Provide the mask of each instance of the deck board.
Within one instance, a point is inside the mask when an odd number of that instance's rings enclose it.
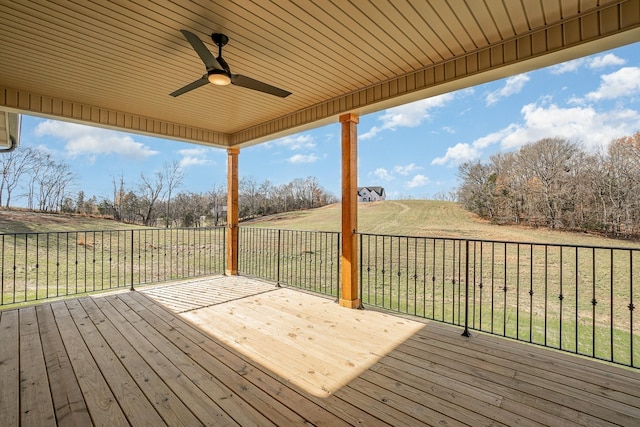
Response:
[[[117,354],[111,348],[108,341],[103,337],[82,306],[79,300],[68,300],[66,305],[91,354],[97,365],[97,369],[105,379],[130,423],[136,425],[167,425],[154,408],[155,404],[147,399],[145,395],[130,375]],[[102,423],[102,420],[93,420],[97,423]]]
[[[47,375],[47,369],[45,364],[38,326],[35,307],[29,307],[19,311],[20,333],[20,415],[21,424],[37,426],[51,426],[56,424],[56,420]]]
[[[143,354],[147,353],[154,356],[157,365],[166,382],[181,399],[190,402],[189,406],[195,415],[207,425],[238,425],[215,402],[215,398],[221,396],[220,386],[212,381],[210,376],[188,356],[162,337],[153,327],[118,298],[109,300],[103,299],[97,300],[98,306],[108,315],[112,318],[119,318],[119,323],[125,324],[129,322],[136,327],[136,334],[132,336],[136,343],[137,350]]]
[[[37,316],[42,346],[55,414],[58,425],[67,426],[86,426],[92,423],[77,379],[74,372],[59,331],[50,305],[41,305],[36,307]]]
[[[52,308],[61,337],[68,352],[70,362],[75,373],[75,377],[82,392],[87,409],[93,420],[98,421],[106,425],[126,425],[128,421],[117,400],[100,371],[64,302],[58,302],[46,305]]]
[[[0,425],[229,425],[316,425],[321,426],[366,425],[578,426],[637,425],[640,418],[640,371],[478,333],[469,339],[460,336],[461,329],[374,310],[348,310],[323,297],[251,279],[214,277],[98,296],[71,299],[0,312]]]
[[[440,333],[437,340],[432,339],[428,342],[432,344],[425,352],[424,344],[414,339],[408,340],[404,345],[412,347],[412,354],[426,356],[430,351],[455,355],[456,363],[482,369],[487,372],[494,382],[500,381],[504,384],[519,388],[538,398],[565,405],[577,407],[580,413],[589,414],[620,425],[637,425],[640,415],[637,398],[624,392],[604,388],[600,385],[591,383],[588,378],[577,379],[551,372],[546,369],[544,364],[534,365],[527,363],[522,363],[522,358],[518,361],[514,361],[502,356],[492,356],[485,353],[480,356],[474,352],[472,357],[465,354],[475,343],[465,343],[461,346],[446,342]],[[429,332],[421,331],[421,333],[428,334]]]
[[[19,347],[19,331],[18,322],[19,314],[17,310],[0,313],[0,380],[2,385],[0,388],[0,425],[5,426],[9,426],[18,424],[20,417],[20,409],[19,360],[20,356]]]

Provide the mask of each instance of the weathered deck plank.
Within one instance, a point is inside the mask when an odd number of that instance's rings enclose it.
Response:
[[[470,339],[461,337],[459,328],[371,310],[360,311],[341,308],[328,299],[250,279],[237,277],[208,279],[102,296],[67,300],[0,312],[0,425],[312,425],[325,426],[358,425],[506,425],[533,426],[540,425],[575,426],[637,425],[640,415],[640,372],[491,336],[476,334]]]
[[[181,400],[188,403],[189,407],[203,424],[220,426],[237,425],[214,401],[214,397],[220,397],[211,393],[210,377],[198,370],[198,366],[193,367],[194,362],[186,355],[176,351],[173,344],[163,339],[157,331],[148,324],[145,320],[135,313],[118,298],[108,299],[97,299],[96,303],[110,319],[115,320],[117,325],[125,326],[129,323],[134,326],[135,330],[128,333],[127,338],[131,343],[135,342],[136,349],[147,362],[154,365],[157,373]],[[213,389],[219,393],[219,388]]]
[[[19,310],[20,334],[20,421],[24,425],[43,426],[56,425],[56,421],[51,394],[49,388],[47,373],[37,320],[35,307],[30,307]]]
[[[167,425],[155,409],[155,403],[149,401],[128,372],[124,364],[128,362],[120,359],[111,348],[109,343],[100,333],[97,327],[91,320],[78,300],[68,300],[66,305],[92,356],[101,374],[105,379],[130,423],[136,425]],[[102,419],[97,422],[102,424]]]
[[[18,322],[19,314],[17,310],[0,313],[0,413],[0,425],[5,425],[9,426],[18,424],[20,417],[20,391],[19,360],[20,356],[19,347],[19,324]]]
[[[79,386],[82,391],[85,402],[94,424],[101,425],[126,425],[128,421],[117,400],[107,383],[81,335],[64,302],[50,304],[55,317],[61,337],[64,343]]]
[[[92,423],[79,384],[72,367],[64,345],[50,305],[41,305],[36,307],[37,316],[42,346],[56,418],[58,425],[83,427]]]

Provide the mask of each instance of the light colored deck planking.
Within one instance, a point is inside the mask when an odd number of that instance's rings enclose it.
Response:
[[[163,285],[140,291],[149,296],[175,312],[180,313],[223,303],[253,295],[274,290],[275,285],[255,280],[251,281],[243,280],[236,277],[218,277],[211,279],[206,279],[176,284]]]
[[[475,334],[470,340],[460,336],[460,329],[372,310],[359,311],[340,308],[333,300],[247,278],[218,277],[101,296],[68,300],[0,312],[0,425],[317,425],[328,426],[353,425],[517,425],[521,426],[636,425],[640,417],[640,372],[487,335]]]

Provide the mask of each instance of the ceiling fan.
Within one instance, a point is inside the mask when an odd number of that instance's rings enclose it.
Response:
[[[222,47],[228,43],[229,39],[226,35],[218,33],[211,34],[212,41],[218,46],[218,57],[215,58],[200,39],[192,33],[186,30],[180,30],[186,39],[191,45],[203,62],[206,68],[206,73],[199,79],[171,93],[170,96],[176,97],[190,91],[210,83],[221,86],[232,84],[284,98],[292,93],[284,90],[245,76],[237,74],[232,74],[228,65],[222,56]]]

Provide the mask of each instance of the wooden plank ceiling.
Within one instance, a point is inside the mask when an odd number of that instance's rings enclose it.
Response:
[[[640,40],[640,0],[315,0],[189,0],[159,1],[135,0],[92,1],[44,0],[22,1],[0,0],[0,109],[52,117],[222,147],[247,145],[334,121],[339,114],[349,111],[364,114]],[[194,32],[217,57],[217,49],[208,35],[219,31],[231,38],[223,53],[233,72],[254,78],[294,93],[285,99],[236,86],[218,87],[209,84],[174,99],[167,94],[202,76],[206,69],[180,32],[181,28]]]

